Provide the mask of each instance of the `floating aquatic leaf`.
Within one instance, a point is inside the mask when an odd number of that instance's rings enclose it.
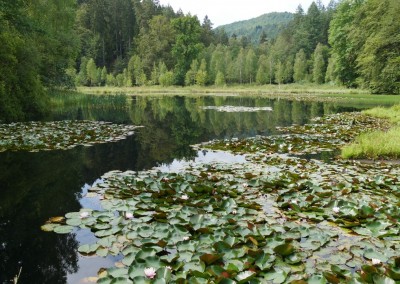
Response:
[[[54,232],[60,234],[67,234],[72,232],[74,228],[75,227],[64,225],[60,225],[62,226],[58,226],[53,229]]]
[[[49,232],[53,231],[56,227],[60,226],[61,225],[57,224],[47,223],[49,224],[42,225],[41,228],[42,231]]]
[[[364,253],[364,257],[371,260],[376,259],[380,260],[381,262],[385,262],[389,259],[381,253],[376,251],[373,249],[367,249]]]
[[[281,245],[276,246],[273,250],[278,254],[282,256],[287,256],[293,253],[295,250],[294,246],[290,243],[286,243]]]
[[[88,245],[90,244],[87,244],[80,246],[78,249],[79,252],[86,255],[94,254],[99,247],[99,244],[94,244]]]

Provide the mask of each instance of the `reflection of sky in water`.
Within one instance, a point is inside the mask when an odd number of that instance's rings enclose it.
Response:
[[[78,254],[78,263],[79,269],[78,273],[72,274],[67,274],[67,283],[72,283],[76,284],[85,283],[89,283],[87,277],[96,277],[98,273],[99,268],[106,268],[113,267],[115,263],[121,260],[123,256],[114,256],[108,255],[107,257],[85,256]],[[88,190],[93,186],[97,184],[102,182],[102,179],[97,179],[92,186],[86,183],[81,189],[82,189],[80,196],[83,196],[78,200],[83,208],[89,208],[95,210],[102,210],[100,203],[100,199],[97,197],[87,197]],[[79,243],[79,245],[89,244],[93,244],[97,242],[97,239],[92,232],[88,229],[79,229],[74,231],[75,236],[76,234],[76,239]]]
[[[208,151],[204,150],[202,151],[198,151],[197,156],[194,160],[190,161],[180,160],[174,159],[173,163],[167,164],[163,164],[156,168],[164,172],[174,172],[179,171],[192,164],[201,163],[207,164],[210,163],[245,163],[246,161],[244,155],[234,155],[230,153],[226,152],[218,151]]]

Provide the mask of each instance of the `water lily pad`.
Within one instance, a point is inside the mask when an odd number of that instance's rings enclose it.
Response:
[[[295,247],[290,243],[286,243],[281,245],[276,246],[273,250],[278,254],[282,256],[287,256],[291,254],[295,251]]]
[[[264,278],[265,280],[270,282],[271,283],[277,284],[284,283],[287,277],[287,273],[284,271],[274,271],[276,272],[271,272],[264,274]]]
[[[80,246],[78,249],[79,252],[86,255],[94,254],[97,250],[99,248],[99,244],[94,244],[88,245],[90,244],[87,244]]]
[[[385,262],[389,259],[386,256],[381,253],[376,251],[377,250],[371,249],[367,249],[364,253],[364,257],[371,260],[373,259],[377,259],[381,261],[381,262]]]
[[[72,232],[74,228],[75,227],[64,225],[59,226],[55,227],[53,231],[56,233],[61,234],[67,234]]]
[[[47,223],[49,224],[42,225],[41,228],[42,231],[49,232],[53,231],[56,227],[60,226],[61,225],[57,224]]]

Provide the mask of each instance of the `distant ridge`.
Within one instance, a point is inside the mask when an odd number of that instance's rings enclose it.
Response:
[[[225,25],[220,26],[215,29],[224,29],[228,36],[232,36],[234,34],[239,37],[245,36],[253,43],[258,43],[263,31],[264,31],[268,39],[272,39],[276,37],[281,29],[287,25],[293,18],[293,14],[288,12],[273,12],[264,14],[258,17],[247,20],[240,21]]]

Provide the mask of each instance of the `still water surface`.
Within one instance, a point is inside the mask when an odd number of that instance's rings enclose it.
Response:
[[[276,134],[275,126],[307,123],[310,118],[338,112],[356,110],[352,108],[345,108],[331,103],[303,102],[257,98],[221,97],[134,97],[116,96],[112,97],[87,96],[77,99],[60,101],[46,120],[83,119],[145,126],[137,130],[136,134],[123,141],[86,147],[77,147],[71,150],[32,153],[26,152],[0,152],[0,283],[9,283],[22,267],[19,283],[84,283],[84,277],[95,276],[100,267],[112,266],[120,258],[116,257],[100,258],[87,258],[79,256],[77,249],[80,244],[93,242],[94,238],[90,232],[82,230],[66,235],[41,232],[40,227],[49,217],[62,216],[67,212],[78,211],[82,207],[96,208],[98,201],[84,197],[87,189],[105,173],[112,170],[144,170],[159,166],[163,170],[177,169],[185,162],[196,160],[211,163],[214,159],[227,161],[241,158],[228,155],[221,156],[211,153],[194,151],[189,145],[216,139]],[[214,109],[203,109],[207,106],[271,107],[273,111],[245,112],[219,112]]]

